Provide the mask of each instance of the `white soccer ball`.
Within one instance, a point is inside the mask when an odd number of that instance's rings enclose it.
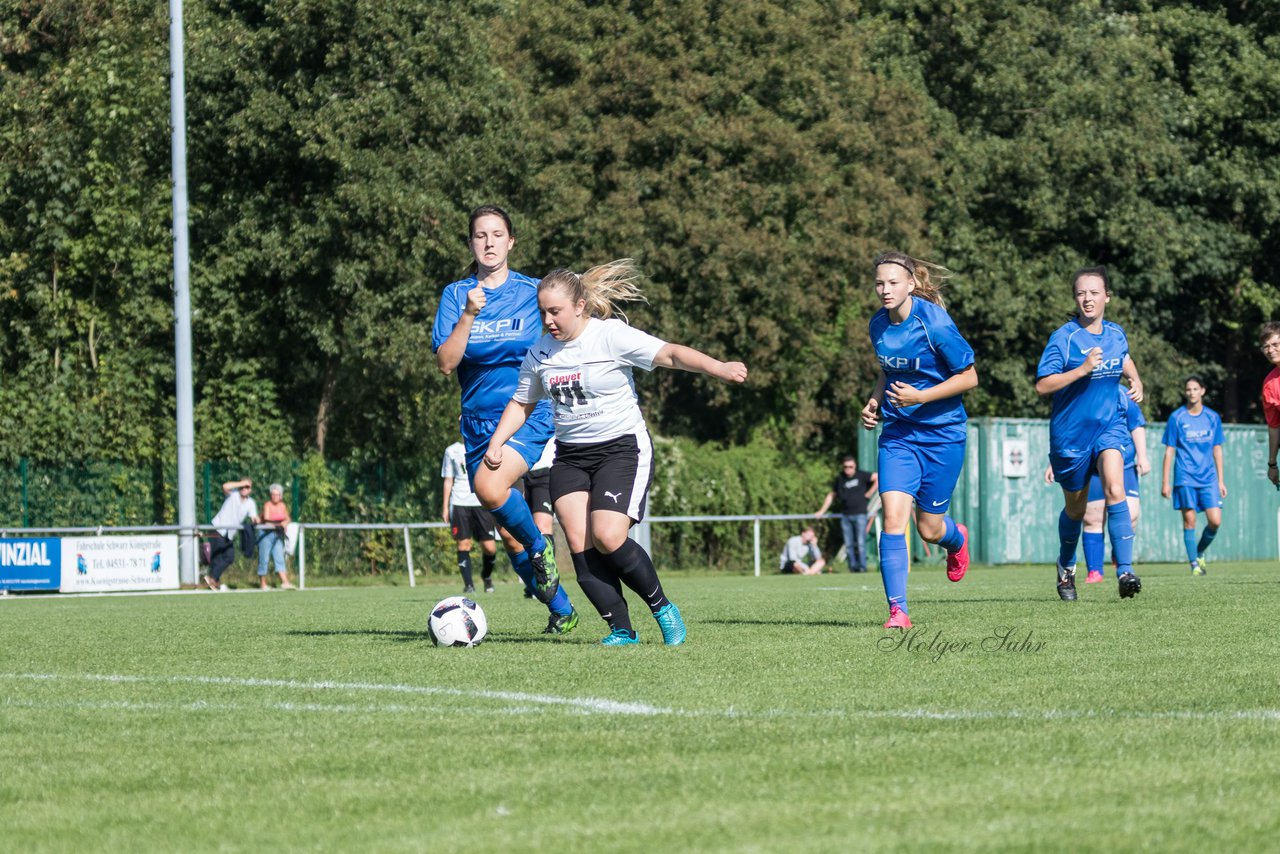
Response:
[[[464,596],[451,596],[440,601],[432,609],[428,622],[428,633],[431,639],[437,646],[472,647],[478,645],[487,634],[487,619],[481,607],[473,600]]]

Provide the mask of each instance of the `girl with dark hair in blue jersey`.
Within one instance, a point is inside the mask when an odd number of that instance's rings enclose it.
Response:
[[[461,433],[466,451],[467,472],[476,494],[500,525],[505,546],[515,571],[551,612],[546,634],[564,634],[576,627],[578,617],[560,583],[551,539],[540,532],[521,493],[512,488],[537,461],[554,432],[549,401],[545,401],[506,445],[511,451],[499,469],[488,469],[481,463],[501,414],[516,388],[520,366],[531,345],[541,337],[542,327],[537,298],[537,281],[508,268],[508,255],[516,240],[509,215],[499,206],[485,205],[470,213],[469,242],[474,258],[470,276],[444,287],[432,332],[438,366],[445,375],[457,371],[462,393]]]
[[[869,332],[881,368],[876,388],[861,414],[864,427],[873,430],[882,416],[885,424],[879,440],[879,489],[884,511],[884,526],[879,545],[881,572],[890,611],[884,628],[912,628],[907,605],[908,561],[906,531],[914,502],[916,528],[924,541],[941,545],[947,551],[947,577],[954,582],[962,580],[969,565],[968,529],[946,514],[964,459],[968,420],[960,395],[978,385],[973,352],[946,311],[931,273],[946,273],[942,268],[898,252],[888,252],[874,259],[875,287],[883,306],[870,320]]]
[[[1077,309],[1075,316],[1052,334],[1038,365],[1036,389],[1041,396],[1053,396],[1050,426],[1050,463],[1055,481],[1063,488],[1065,506],[1059,517],[1060,553],[1057,562],[1057,593],[1063,601],[1076,601],[1075,571],[1076,553],[1088,500],[1090,475],[1096,470],[1100,476],[1105,497],[1107,525],[1117,566],[1119,595],[1127,599],[1141,591],[1141,581],[1133,572],[1133,526],[1125,491],[1124,454],[1131,443],[1127,420],[1119,400],[1119,383],[1122,376],[1129,381],[1128,397],[1136,403],[1142,401],[1143,385],[1130,355],[1127,338],[1120,326],[1104,319],[1105,307],[1112,295],[1105,266],[1079,269],[1072,279],[1072,290]]]

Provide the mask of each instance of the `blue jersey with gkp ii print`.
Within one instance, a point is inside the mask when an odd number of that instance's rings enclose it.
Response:
[[[887,390],[897,381],[921,389],[933,387],[974,364],[974,353],[944,308],[920,297],[913,297],[909,316],[899,324],[891,323],[887,309],[882,308],[874,314],[869,323],[870,337],[886,381],[886,391],[881,408],[884,421],[883,437],[907,437],[926,444],[965,441],[967,416],[961,395],[901,408],[894,405],[887,394]]]
[[[461,407],[464,418],[498,420],[516,388],[520,366],[530,347],[542,336],[542,324],[537,299],[537,280],[512,270],[504,283],[486,291],[487,303],[475,319],[457,375],[461,388]],[[477,285],[477,279],[472,276],[445,286],[432,329],[432,350],[436,352],[454,330],[466,307],[468,292]]]
[[[1050,453],[1062,457],[1074,457],[1094,453],[1096,440],[1119,420],[1124,419],[1119,388],[1123,365],[1129,353],[1126,335],[1118,324],[1103,320],[1100,333],[1093,334],[1073,318],[1052,334],[1039,362],[1036,375],[1037,379],[1074,370],[1083,364],[1090,351],[1096,347],[1102,348],[1102,361],[1091,374],[1076,380],[1053,394],[1050,424]]]

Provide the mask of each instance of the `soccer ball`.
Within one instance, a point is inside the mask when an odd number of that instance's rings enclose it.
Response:
[[[463,596],[452,596],[438,602],[432,609],[428,622],[428,635],[437,646],[471,647],[478,645],[487,634],[487,620],[482,609],[475,601]]]

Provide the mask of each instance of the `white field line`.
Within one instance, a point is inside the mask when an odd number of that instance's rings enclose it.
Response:
[[[874,709],[838,708],[811,711],[780,709],[752,710],[685,710],[604,699],[563,697],[550,695],[395,684],[353,683],[200,676],[152,676],[93,674],[0,673],[0,680],[56,682],[78,681],[123,684],[183,684],[358,693],[385,693],[421,697],[450,698],[449,702],[419,704],[369,703],[346,703],[332,704],[267,701],[255,704],[244,703],[104,701],[45,702],[12,697],[0,698],[0,706],[42,708],[94,708],[130,710],[239,711],[265,710],[296,713],[364,713],[409,714],[436,711],[454,713],[469,711],[495,711],[490,707],[463,708],[454,700],[493,701],[507,705],[496,710],[511,714],[537,713],[563,707],[577,714],[591,714],[761,720],[808,718],[833,719],[880,719],[957,721],[1002,721],[1123,720],[1221,722],[1238,721],[1280,723],[1280,708],[1226,711],[1096,709],[1092,710],[1038,709],[978,710],[970,709]]]
[[[56,681],[91,681],[113,683],[139,683],[220,685],[240,687],[262,687],[298,690],[354,692],[379,692],[405,695],[454,697],[530,705],[534,707],[566,707],[578,712],[645,716],[674,714],[674,710],[637,703],[621,702],[605,699],[564,697],[516,692],[477,690],[396,684],[346,683],[327,681],[312,682],[250,678],[195,676],[149,676],[94,674],[22,674],[0,673],[0,679]]]

